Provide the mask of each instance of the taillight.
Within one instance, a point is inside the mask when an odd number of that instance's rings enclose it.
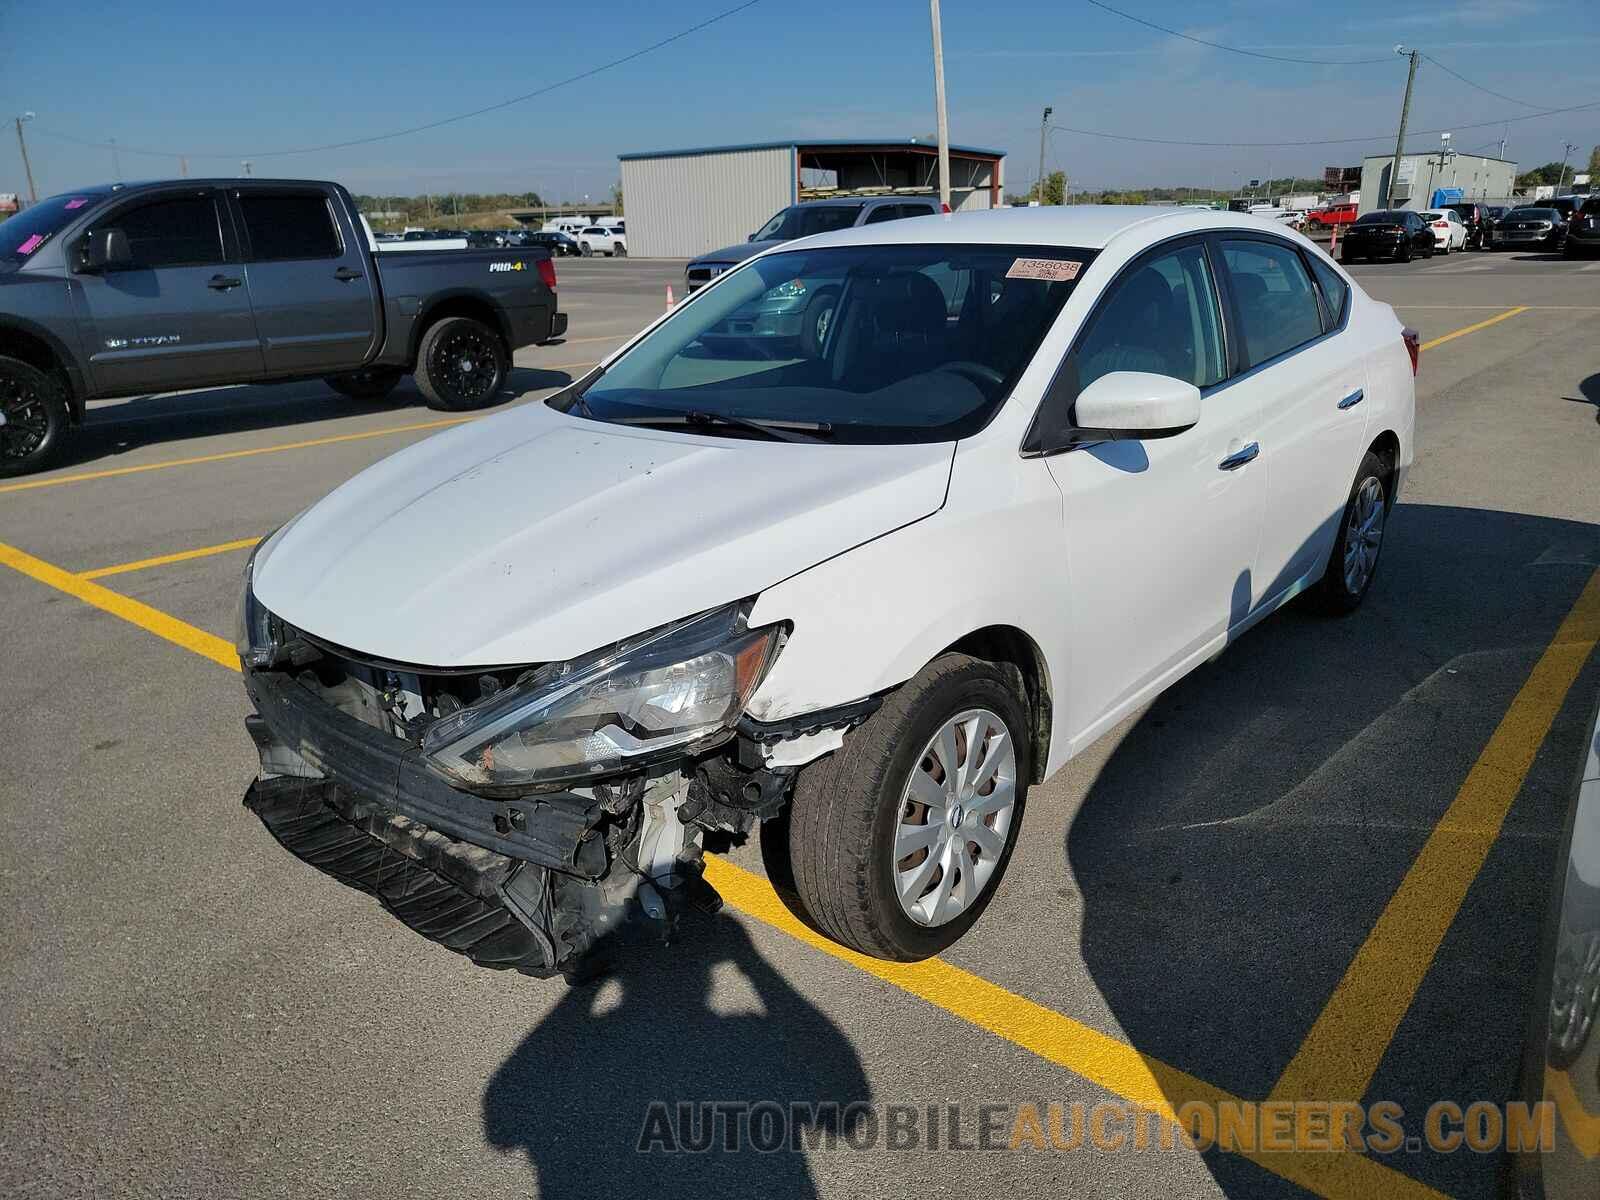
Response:
[[[548,257],[538,261],[537,265],[538,273],[544,285],[552,291],[557,289],[557,277],[554,263],[552,259]]]
[[[1449,229],[1449,224],[1445,221],[1437,221],[1433,223],[1433,228],[1438,229]]]
[[[1402,332],[1402,337],[1409,355],[1414,376],[1418,373],[1420,352],[1420,338],[1418,332],[1410,327],[1405,327]]]

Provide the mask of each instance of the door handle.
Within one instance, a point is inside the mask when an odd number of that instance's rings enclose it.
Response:
[[[350,281],[362,278],[362,272],[353,268],[347,267],[340,267],[335,271],[334,276],[338,281]]]
[[[1230,454],[1220,461],[1218,465],[1220,470],[1233,471],[1251,462],[1258,456],[1260,448],[1258,442],[1251,442],[1239,450]]]
[[[213,290],[224,291],[241,286],[244,281],[240,278],[216,274],[211,277],[207,286]]]
[[[1361,402],[1364,398],[1364,390],[1359,388],[1339,401],[1337,407],[1341,410],[1352,408]]]

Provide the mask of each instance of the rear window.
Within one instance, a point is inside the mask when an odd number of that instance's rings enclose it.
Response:
[[[1400,214],[1392,211],[1380,210],[1360,216],[1354,224],[1359,225],[1388,224],[1399,224],[1402,219]]]
[[[321,193],[262,193],[240,192],[238,201],[250,245],[252,261],[334,258],[341,256],[342,248],[327,200]]]

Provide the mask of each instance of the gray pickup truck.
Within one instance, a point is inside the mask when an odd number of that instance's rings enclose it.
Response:
[[[380,399],[410,372],[432,408],[456,411],[491,403],[504,386],[514,349],[562,336],[567,318],[557,311],[555,270],[544,248],[376,251],[347,191],[339,184],[298,180],[222,179],[99,186],[52,197],[0,223],[0,477],[48,466],[92,399],[223,385],[322,378],[345,396]]]

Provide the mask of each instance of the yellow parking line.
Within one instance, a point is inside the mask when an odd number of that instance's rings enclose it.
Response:
[[[1360,949],[1271,1094],[1274,1100],[1361,1100],[1484,861],[1556,715],[1600,638],[1600,570],[1595,571],[1561,624]]]
[[[259,535],[216,545],[167,554],[121,564],[80,572],[77,577],[84,580],[92,580],[140,570],[151,567],[186,561],[252,547],[260,541]]]
[[[437,429],[469,422],[490,414],[477,413],[467,415],[379,429],[185,458],[11,483],[0,485],[1,494],[116,477],[153,471],[211,463],[362,440],[404,433]],[[590,362],[520,368],[529,370],[568,371],[596,365]]]
[[[1421,344],[1420,350],[1426,351],[1455,339],[1475,332],[1491,326],[1527,311],[1530,306],[1519,306],[1482,321],[1467,326]]]
[[[707,878],[734,909],[1087,1080],[1132,1105],[1172,1122],[1185,1103],[1243,1105],[1239,1098],[1100,1031],[936,958],[911,964],[882,961],[861,955],[817,935],[789,912],[764,878],[714,857],[707,862]],[[1329,1200],[1365,1200],[1376,1195],[1407,1200],[1444,1200],[1443,1194],[1368,1156],[1350,1153],[1276,1153],[1253,1148],[1239,1152],[1263,1168]],[[230,669],[240,670],[234,647],[219,637],[1,543],[0,562],[39,582],[73,596]]]
[[[115,616],[223,666],[239,671],[237,652],[231,643],[156,609],[73,574],[6,544],[0,542],[0,565],[8,566],[26,576]]]

